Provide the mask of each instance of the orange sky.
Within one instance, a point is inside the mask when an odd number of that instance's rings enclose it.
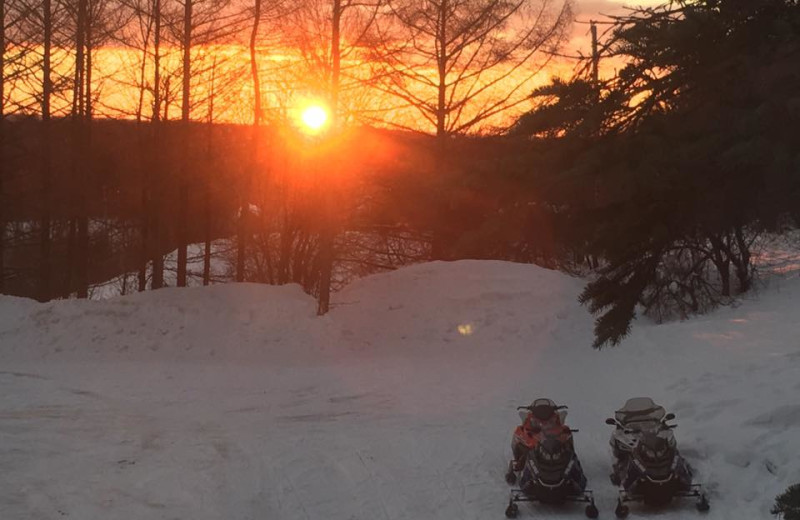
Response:
[[[603,21],[608,19],[606,15],[620,15],[625,13],[627,7],[642,7],[655,6],[664,4],[666,0],[638,0],[634,1],[614,0],[574,0],[574,7],[575,17],[578,22],[587,22],[591,20]],[[566,54],[575,54],[579,51],[585,54],[591,53],[589,26],[582,23],[576,23],[573,28],[573,35],[571,41],[563,48]],[[597,29],[600,35],[607,27],[602,25]]]
[[[198,65],[193,73],[194,83],[192,92],[194,108],[191,118],[205,121],[209,117],[210,75],[215,74],[214,119],[218,121],[247,123],[251,120],[252,88],[249,78],[249,55],[244,47],[218,46],[213,48],[199,48],[195,51],[199,59]],[[98,96],[97,117],[133,117],[139,98],[136,88],[130,86],[138,81],[140,58],[136,52],[122,49],[99,49],[95,58],[94,89]],[[301,110],[306,107],[313,96],[314,85],[303,84],[303,73],[293,66],[288,68],[285,60],[272,49],[265,49],[259,56],[263,79],[264,101],[268,120],[277,116],[299,121]],[[374,113],[377,119],[389,120],[407,126],[418,126],[419,117],[414,109],[397,107],[399,101],[375,94],[374,90],[354,88],[343,93],[342,102],[355,113]],[[603,20],[602,14],[623,14],[625,5],[655,5],[662,2],[654,0],[639,0],[634,4],[613,0],[575,0],[575,17],[577,21]],[[180,55],[174,50],[162,60],[165,78],[174,70],[174,80],[170,84],[170,90],[176,91],[170,102],[168,116],[172,119],[179,117],[180,105]],[[562,53],[568,55],[588,55],[590,51],[589,25],[575,23],[571,40],[565,44]],[[575,65],[575,61],[556,59],[542,73],[527,84],[523,91],[530,92],[535,86],[546,82],[553,76],[569,76]],[[531,107],[526,101],[508,114],[487,121],[485,127],[502,126],[521,112]],[[613,75],[620,64],[601,60],[601,75]],[[150,114],[150,99],[146,99],[143,112],[146,119]],[[70,108],[65,98],[55,109],[65,111]],[[65,71],[71,69],[71,58],[61,61]],[[238,78],[223,86],[228,77]],[[599,26],[601,33],[608,27]]]

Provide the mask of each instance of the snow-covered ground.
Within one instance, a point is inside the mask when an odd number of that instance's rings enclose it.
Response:
[[[316,318],[314,301],[294,286],[274,287],[240,284],[149,292],[103,301],[61,301],[44,304],[0,296],[0,518],[4,520],[73,518],[77,520],[186,519],[460,520],[502,518],[509,491],[503,479],[517,406],[543,395],[568,405],[579,453],[603,518],[612,518],[616,493],[608,478],[610,458],[606,418],[629,397],[648,394],[677,414],[679,446],[709,490],[712,507],[707,519],[767,519],[774,496],[800,477],[800,279],[786,278],[761,290],[759,298],[692,320],[658,326],[640,322],[623,346],[598,352],[590,349],[592,318],[575,302],[583,281],[533,266],[483,261],[424,264],[362,279],[337,294],[335,309],[326,317]],[[630,518],[684,519],[699,516],[690,502],[661,511],[633,509]],[[523,506],[520,514],[544,518],[583,517],[581,507],[549,508]]]

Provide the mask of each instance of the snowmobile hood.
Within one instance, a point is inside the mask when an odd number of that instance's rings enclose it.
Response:
[[[568,445],[555,436],[546,436],[535,448],[531,462],[533,462],[540,472],[562,472],[571,460],[573,455],[572,451]]]
[[[671,443],[666,439],[654,433],[647,433],[642,436],[636,448],[635,455],[636,459],[640,462],[648,474],[653,474],[658,476],[659,478],[671,473],[676,451]]]

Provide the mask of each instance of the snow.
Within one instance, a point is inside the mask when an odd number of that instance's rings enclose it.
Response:
[[[661,325],[641,321],[623,346],[598,352],[591,349],[592,318],[575,301],[584,281],[530,265],[485,261],[423,264],[359,280],[337,294],[333,311],[317,318],[314,301],[296,286],[274,287],[244,284],[153,291],[100,301],[69,300],[46,303],[0,296],[0,519],[56,518],[95,519],[501,519],[509,492],[503,478],[517,406],[543,395],[570,406],[568,422],[577,429],[576,446],[603,518],[612,518],[617,493],[609,481],[610,453],[605,419],[630,396],[649,395],[677,415],[680,448],[709,490],[712,507],[707,519],[765,519],[775,496],[800,477],[800,279],[790,276],[761,290],[759,297],[696,319]],[[629,518],[683,519],[699,516],[690,501],[656,512],[634,507]],[[582,509],[522,505],[520,518],[582,517]]]

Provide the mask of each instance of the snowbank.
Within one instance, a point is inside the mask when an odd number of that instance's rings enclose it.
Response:
[[[612,518],[616,491],[609,482],[608,428],[602,421],[628,397],[648,394],[677,414],[681,449],[711,492],[711,519],[764,519],[775,495],[800,478],[800,283],[794,278],[763,290],[760,299],[689,321],[658,326],[640,322],[622,347],[599,352],[590,350],[592,319],[575,301],[583,281],[533,266],[487,261],[424,264],[360,280],[338,294],[331,314],[316,318],[314,301],[295,286],[271,287],[243,284],[155,291],[103,301],[63,301],[44,304],[0,296],[0,518],[199,519],[470,519],[501,518],[508,492],[503,475],[517,405],[543,395],[570,406],[569,423],[580,430],[575,441],[603,517]],[[690,502],[656,514],[666,520],[697,516]],[[539,518],[581,515],[581,509],[536,508]],[[630,519],[651,516],[654,512],[633,508]]]

